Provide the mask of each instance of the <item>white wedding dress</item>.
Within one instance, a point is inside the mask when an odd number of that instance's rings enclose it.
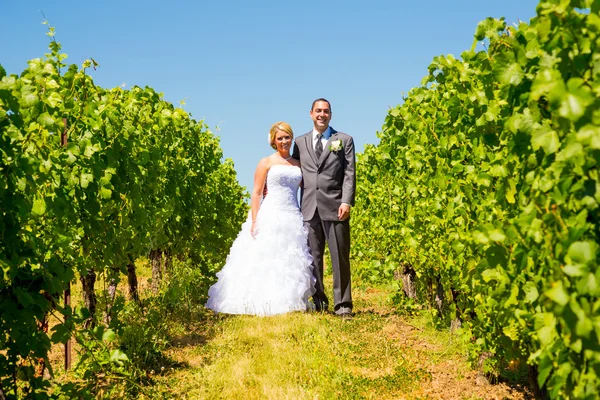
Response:
[[[251,237],[251,216],[243,223],[241,231],[232,246],[224,267],[217,273],[218,281],[209,289],[207,307],[219,313],[259,315],[263,316],[279,314],[295,311],[306,311],[308,304],[308,299],[314,292],[315,279],[312,273],[312,261],[307,242],[307,234],[303,225],[303,219],[298,205],[297,192],[302,177],[300,167],[275,164],[269,170],[267,176],[268,193],[262,202],[256,220],[257,233],[255,237]]]

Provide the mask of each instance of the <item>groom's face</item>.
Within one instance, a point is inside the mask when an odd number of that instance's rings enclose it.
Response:
[[[314,104],[314,108],[310,111],[310,115],[316,129],[321,132],[325,130],[329,125],[331,118],[331,111],[329,103],[325,101],[319,101]]]

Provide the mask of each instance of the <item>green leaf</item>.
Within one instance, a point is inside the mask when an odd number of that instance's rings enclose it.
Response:
[[[504,334],[505,335],[513,341],[514,341],[518,340],[519,336],[519,331],[518,327],[513,324],[511,324],[502,328],[502,330]]]
[[[506,166],[498,164],[491,166],[490,172],[489,170],[491,176],[496,177],[506,177],[508,173],[506,167]]]
[[[42,198],[38,198],[34,200],[31,213],[36,216],[40,216],[46,213],[46,204],[44,199]]]
[[[505,280],[502,274],[496,269],[487,269],[481,273],[481,275],[485,283],[486,282],[495,281],[502,282]]]
[[[49,159],[47,159],[40,162],[39,171],[43,173],[49,172],[52,166],[52,161]]]
[[[16,86],[17,81],[15,77],[13,76],[9,77],[3,76],[1,81],[0,82],[0,90],[10,90],[8,91],[15,89],[17,85]]]
[[[552,102],[561,100],[566,90],[566,86],[559,71],[555,69],[542,69],[536,76],[532,84],[530,95],[532,99],[537,100],[543,96],[547,96]]]
[[[565,96],[563,98],[559,110],[560,115],[573,121],[576,121],[584,115],[587,108],[594,100],[594,98],[589,89],[585,85],[583,80],[579,78],[571,78],[567,84],[568,90]]]
[[[13,291],[13,292],[16,296],[18,300],[20,305],[26,308],[27,308],[32,305],[36,303],[35,302],[33,298],[29,293],[22,289],[18,287],[16,287]]]
[[[489,239],[487,235],[482,232],[478,231],[474,231],[472,234],[473,238],[475,242],[481,244],[485,244],[489,243]]]
[[[584,276],[580,279],[577,285],[577,288],[580,294],[587,294],[596,296],[600,295],[598,283],[595,275],[591,272]]]
[[[505,29],[505,24],[503,20],[496,19],[489,17],[477,24],[475,35],[476,40],[480,41],[487,37],[488,38],[498,36],[498,32],[499,32]]]
[[[517,86],[522,82],[524,75],[523,71],[521,67],[517,62],[511,61],[507,61],[497,66],[497,77],[501,84],[508,85]]]
[[[581,143],[574,142],[576,143],[570,143],[561,151],[557,155],[557,161],[567,161],[573,164],[578,165],[583,165],[585,161],[585,152],[583,147]]]
[[[24,192],[27,186],[27,179],[25,178],[19,178],[17,181],[17,189],[22,192]]]
[[[74,143],[69,143],[67,146],[67,150],[66,152],[68,157],[67,159],[67,163],[69,164],[73,164],[77,159],[76,155],[77,157],[80,153],[80,150],[78,146]]]
[[[554,326],[545,326],[543,327],[537,331],[537,335],[539,339],[541,344],[544,346],[550,345],[557,335],[556,334],[556,330]]]
[[[535,151],[542,148],[546,154],[553,154],[559,149],[560,145],[559,139],[557,133],[549,127],[545,126],[539,126],[534,132],[531,141],[532,146]]]
[[[596,253],[598,245],[596,243],[587,241],[583,242],[580,241],[572,243],[568,250],[567,255],[568,259],[577,264],[586,264],[596,259]]]
[[[55,120],[49,113],[45,112],[41,114],[40,115],[37,120],[39,124],[47,128],[51,126],[55,123]]]
[[[560,305],[565,306],[569,301],[569,296],[563,286],[562,281],[557,281],[550,290],[546,291],[545,294],[548,298]]]
[[[508,181],[508,186],[509,186],[505,191],[505,197],[508,203],[513,204],[515,203],[515,194],[517,193],[516,186],[514,180],[510,179]]]
[[[49,89],[55,89],[60,87],[58,83],[53,79],[51,79],[47,81],[45,86]],[[51,64],[46,64],[49,65],[51,66]]]
[[[90,182],[93,182],[93,175],[88,173],[82,173],[80,177],[80,186],[83,188],[87,188]]]
[[[56,92],[53,92],[47,97],[46,102],[47,104],[54,108],[61,104],[63,101],[63,100],[60,95]]]
[[[529,281],[528,283],[527,281],[523,287],[523,290],[525,294],[525,299],[528,303],[532,303],[538,299],[539,295],[539,293],[537,287],[533,282]]]
[[[543,387],[547,379],[552,371],[553,367],[551,358],[548,355],[544,354],[540,359],[538,366],[538,375],[537,379],[539,387]]]
[[[517,305],[518,303],[519,286],[514,284],[511,288],[511,294],[504,304],[504,307],[507,308],[513,305]]]
[[[54,343],[64,343],[71,338],[72,333],[70,332],[69,328],[66,324],[62,323],[60,323],[51,328],[53,332],[53,333],[51,337],[51,341]]]
[[[90,318],[91,314],[88,309],[84,307],[78,306],[75,310],[76,315],[81,319],[86,319]]]
[[[22,87],[21,92],[24,107],[32,107],[36,105],[39,101],[39,97],[38,97],[36,89],[32,86],[27,85]]]
[[[100,190],[100,194],[102,199],[107,199],[111,198],[112,192],[113,191],[107,188],[103,187]]]
[[[92,145],[91,142],[85,143],[84,156],[89,157],[90,157],[95,153],[101,150],[101,146],[97,143]]]
[[[46,74],[51,75],[56,73],[56,69],[55,69],[54,65],[49,62],[48,62],[44,64],[43,70]]]
[[[585,338],[589,338],[590,334],[593,330],[593,325],[591,320],[584,315],[580,318],[578,320],[576,324],[575,331],[576,334],[581,337]]]
[[[478,184],[486,187],[490,186],[491,182],[491,176],[485,173],[479,173],[474,181]]]
[[[504,242],[506,238],[506,237],[504,233],[501,229],[494,229],[490,231],[488,231],[488,235],[491,240],[498,242]]]
[[[129,360],[126,354],[119,350],[115,349],[111,351],[110,356],[110,361],[115,363],[121,366],[124,365],[124,361],[128,361]]]
[[[116,337],[116,336],[115,332],[111,329],[107,329],[103,332],[102,336],[102,340],[106,342],[113,342]]]
[[[593,149],[600,149],[600,127],[593,125],[589,124],[582,127],[577,133],[577,140],[581,142],[586,145],[588,145]]]
[[[579,265],[568,264],[564,266],[563,271],[566,275],[573,277],[581,276],[586,272],[587,268],[583,267],[585,266]]]

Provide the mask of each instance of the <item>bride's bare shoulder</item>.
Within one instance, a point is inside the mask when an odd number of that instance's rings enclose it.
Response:
[[[267,170],[272,166],[273,162],[270,155],[259,160],[257,167],[257,170]]]

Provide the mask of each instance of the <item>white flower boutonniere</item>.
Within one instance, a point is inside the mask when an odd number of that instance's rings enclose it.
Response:
[[[342,141],[338,139],[339,140],[332,141],[329,149],[333,152],[337,152],[343,149]]]

